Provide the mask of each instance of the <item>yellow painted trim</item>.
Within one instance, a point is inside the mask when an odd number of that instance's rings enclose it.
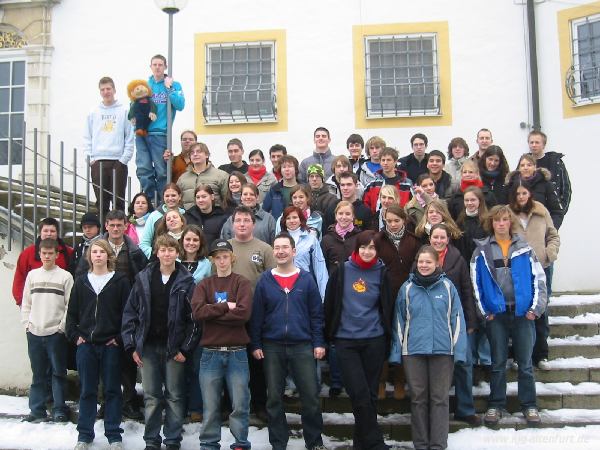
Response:
[[[448,126],[452,125],[451,77],[449,35],[448,22],[423,22],[421,23],[407,23],[360,25],[353,26],[354,89],[355,105],[355,128],[367,128],[417,127]],[[364,38],[368,36],[403,34],[417,34],[419,33],[437,33],[437,40],[438,58],[440,83],[441,115],[437,116],[423,116],[380,118],[366,118],[365,80],[365,57]]]
[[[572,64],[572,36],[571,21],[588,16],[596,15],[600,13],[600,2],[597,1],[581,6],[565,9],[557,13],[560,65],[562,83],[560,87],[562,96],[563,110],[563,118],[569,118],[600,114],[600,103],[581,105],[575,105],[567,96],[565,87],[566,83],[566,74]]]
[[[288,130],[287,72],[286,47],[286,30],[256,30],[254,31],[199,33],[195,34],[195,103],[194,107],[195,123],[195,129],[198,134],[228,134],[274,132],[283,132]],[[206,78],[206,45],[219,43],[255,42],[258,41],[275,41],[276,86],[277,104],[277,121],[258,123],[206,124],[202,112],[202,101]]]

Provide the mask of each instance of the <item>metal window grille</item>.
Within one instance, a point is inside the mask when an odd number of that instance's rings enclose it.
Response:
[[[576,104],[583,104],[600,102],[600,15],[595,15],[572,21],[572,51],[573,63],[567,75],[567,92],[572,101]]]
[[[23,129],[25,105],[25,61],[2,61],[0,64],[0,165],[8,165],[8,149],[10,137],[12,137],[12,152],[11,156],[13,164],[21,164],[22,152]]]
[[[366,84],[365,88],[366,94],[367,117],[390,117],[440,115],[440,97],[439,72],[437,54],[436,33],[430,34],[381,36],[371,37],[365,37]]]
[[[207,45],[206,78],[206,84],[203,97],[203,112],[206,123],[260,122],[277,120],[276,97],[275,56],[275,41],[262,42],[232,43],[225,43],[213,45]]]

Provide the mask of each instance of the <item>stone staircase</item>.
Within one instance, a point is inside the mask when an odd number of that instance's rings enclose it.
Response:
[[[545,428],[555,427],[595,425],[600,424],[600,295],[567,295],[552,297],[550,305],[550,322],[551,336],[549,340],[550,356],[547,370],[535,369],[538,402],[543,422],[541,426]],[[394,400],[390,391],[386,399],[378,402],[379,422],[387,439],[397,441],[410,441],[410,399]],[[336,399],[327,397],[328,389],[324,388],[321,395],[325,434],[343,440],[352,439],[354,423],[350,401],[344,394]],[[507,369],[508,389],[507,409],[512,414],[501,419],[500,428],[524,429],[526,425],[519,408],[517,396],[517,370]],[[486,410],[490,384],[483,382],[473,388],[476,411],[481,414]],[[288,420],[294,430],[301,430],[300,419],[300,402],[296,399],[288,399],[287,404]],[[454,432],[469,426],[463,422],[450,420],[450,431]],[[452,411],[454,400],[453,387],[450,399]]]
[[[38,186],[36,191],[33,184],[26,182],[24,186],[24,198],[23,207],[25,241],[26,245],[32,242],[35,236],[34,217],[34,208],[36,212],[36,216],[38,221],[45,217],[49,216],[60,220],[62,211],[62,218],[61,231],[63,236],[72,236],[73,230],[76,234],[79,230],[79,221],[86,210],[86,195],[75,195],[63,190],[62,198],[58,187],[50,187],[50,209],[47,209],[48,192],[46,186]],[[16,241],[20,241],[21,231],[21,181],[12,179],[12,238]],[[9,180],[5,177],[0,177],[0,232],[4,234],[8,233],[8,212]],[[89,208],[94,209],[92,201]],[[73,214],[75,210],[75,221],[73,221]],[[75,208],[74,210],[73,204],[75,200]]]

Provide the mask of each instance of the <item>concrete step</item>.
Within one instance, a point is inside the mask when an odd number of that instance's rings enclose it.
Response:
[[[597,335],[588,337],[572,336],[564,338],[548,338],[549,352],[549,359],[566,358],[578,357],[579,356],[586,358],[600,358],[600,335]]]
[[[550,298],[548,309],[550,316],[566,316],[573,317],[589,313],[600,313],[600,295],[569,295],[554,296]]]
[[[550,337],[564,337],[575,336],[590,337],[600,334],[600,313],[585,313],[573,317],[569,316],[553,316],[549,317],[550,331]]]
[[[600,412],[596,411],[572,409],[563,409],[555,411],[540,410],[542,422],[539,428],[550,428],[577,427],[600,424]],[[392,414],[385,417],[379,417],[378,422],[386,440],[404,442],[411,441],[410,413]],[[354,416],[350,413],[341,414],[329,413],[323,413],[324,434],[342,440],[351,440],[354,430]],[[517,413],[506,415],[502,418],[498,427],[500,429],[511,429],[522,430],[528,427],[521,413]],[[295,435],[300,436],[301,420],[299,414],[287,414],[287,420]],[[450,434],[469,427],[466,423],[453,420],[451,416],[450,425]],[[474,448],[480,448],[476,443]]]

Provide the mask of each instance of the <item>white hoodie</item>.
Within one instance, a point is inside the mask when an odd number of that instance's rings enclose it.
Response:
[[[86,122],[84,134],[84,142],[83,149],[85,157],[90,156],[91,163],[97,160],[118,160],[123,164],[127,165],[133,154],[134,144],[134,136],[133,127],[127,117],[129,110],[118,101],[116,101],[111,105],[107,106],[102,103],[89,113]]]

